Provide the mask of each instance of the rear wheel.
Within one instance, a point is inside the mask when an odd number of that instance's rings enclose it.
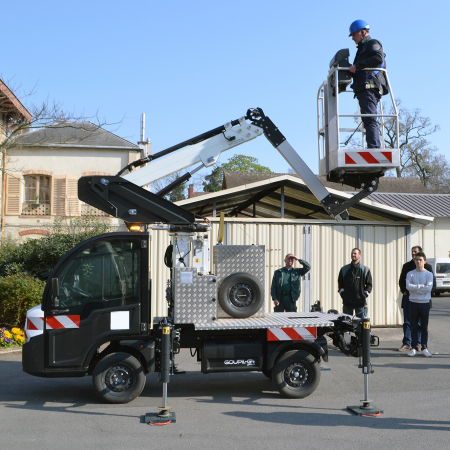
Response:
[[[285,353],[279,357],[272,371],[272,379],[276,387],[282,396],[288,398],[305,398],[314,392],[318,385],[320,380],[320,369],[318,361],[310,354],[304,351],[298,350],[292,350]]]
[[[128,353],[120,352],[107,355],[98,363],[93,372],[93,384],[97,395],[103,400],[109,403],[127,403],[139,396],[145,386],[146,378],[143,367],[137,359]]]

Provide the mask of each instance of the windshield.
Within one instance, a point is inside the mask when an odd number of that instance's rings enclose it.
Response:
[[[450,263],[440,263],[436,264],[436,273],[440,273],[441,274],[446,273],[450,273]]]
[[[81,315],[81,321],[85,318],[94,310],[140,303],[140,251],[140,239],[133,239],[116,239],[108,241],[96,242],[89,246],[82,249],[69,260],[62,268],[58,275],[60,291],[59,293],[60,305],[59,309],[67,309],[70,314]]]

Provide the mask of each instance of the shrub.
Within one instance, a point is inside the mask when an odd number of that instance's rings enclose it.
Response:
[[[43,281],[47,280],[53,268],[63,255],[79,243],[89,238],[109,231],[109,225],[89,216],[87,217],[70,219],[68,223],[58,222],[50,229],[51,234],[38,239],[31,239],[22,244],[16,244],[11,241],[5,241],[0,250],[0,276],[7,276],[13,274],[24,272]]]
[[[43,291],[45,286],[45,282],[32,277],[24,273],[18,273],[0,277],[0,326],[18,327],[23,328],[25,323],[27,309],[28,310],[41,303]]]

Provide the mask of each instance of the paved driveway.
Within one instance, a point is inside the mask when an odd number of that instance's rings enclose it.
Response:
[[[419,356],[408,358],[405,354],[394,351],[401,343],[400,329],[380,331],[381,345],[371,353],[375,372],[370,378],[370,399],[385,412],[380,418],[355,417],[346,410],[347,405],[358,405],[363,396],[363,376],[357,366],[357,359],[345,356],[331,347],[329,366],[332,370],[321,372],[321,381],[315,393],[303,400],[288,400],[281,397],[264,375],[255,373],[202,375],[199,371],[199,364],[184,350],[176,362],[187,370],[186,374],[173,377],[169,385],[169,403],[177,415],[177,423],[164,426],[148,426],[143,421],[146,412],[155,412],[161,401],[161,387],[153,373],[147,377],[147,384],[141,396],[130,404],[113,406],[99,403],[93,393],[90,377],[78,379],[41,379],[24,374],[21,369],[21,355],[0,355],[0,435],[3,448],[64,449],[189,449],[193,448],[212,449],[333,449],[446,449],[450,438],[449,391],[450,384],[448,331],[450,323],[450,295],[435,300],[430,322],[430,351],[439,353],[430,359]]]

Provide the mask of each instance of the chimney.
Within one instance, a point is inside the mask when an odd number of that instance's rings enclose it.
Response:
[[[194,196],[194,185],[192,184],[190,184],[188,188],[188,198],[193,198]]]

